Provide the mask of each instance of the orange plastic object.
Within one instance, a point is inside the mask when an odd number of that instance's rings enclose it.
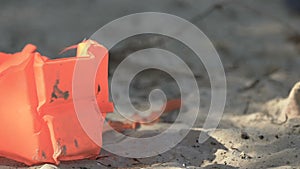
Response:
[[[160,112],[151,112],[151,114],[149,116],[145,117],[140,116],[140,115],[136,113],[130,118],[134,119],[134,122],[128,120],[126,121],[114,121],[108,120],[109,127],[104,126],[103,131],[104,132],[111,130],[114,130],[122,133],[123,132],[127,130],[133,130],[137,129],[142,125],[151,125],[155,123],[159,122],[160,118],[157,118],[160,116]],[[171,100],[167,101],[162,112],[164,113],[168,113],[175,110],[180,109],[181,105],[181,99],[173,99],[175,100]]]
[[[113,112],[113,104],[109,102],[108,83],[108,54],[107,49],[93,41],[88,40],[79,44],[77,50],[77,57],[57,59],[51,60],[37,52],[34,45],[28,44],[21,52],[13,54],[0,53],[0,89],[1,93],[0,102],[0,155],[30,165],[45,163],[52,163],[57,164],[61,161],[96,157],[100,152],[100,147],[91,140],[83,129],[79,122],[74,109],[72,86],[72,80],[74,73],[74,67],[77,61],[80,57],[84,57],[89,60],[94,60],[103,57],[97,71],[97,76],[95,80],[95,93],[97,101],[103,117],[109,112]],[[97,55],[99,53],[106,53],[105,57]],[[89,99],[86,95],[82,99]],[[99,136],[103,132],[99,130]]]

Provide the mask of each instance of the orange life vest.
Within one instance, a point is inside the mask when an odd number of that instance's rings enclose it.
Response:
[[[51,60],[37,52],[34,45],[28,44],[21,52],[13,54],[0,53],[0,89],[1,93],[0,102],[0,155],[30,165],[45,163],[52,163],[57,164],[61,161],[96,157],[100,152],[100,146],[91,140],[80,124],[75,111],[74,106],[72,86],[72,79],[74,75],[74,70],[76,62],[81,57],[91,61],[101,58],[101,62],[99,65],[96,78],[90,80],[95,80],[95,95],[90,97],[96,97],[97,103],[104,119],[107,112],[113,112],[113,104],[109,101],[108,82],[108,53],[106,48],[91,40],[87,40],[78,45],[76,57],[57,59]],[[106,56],[100,56],[96,53],[104,53]],[[97,132],[101,135],[102,133],[101,128]],[[84,53],[88,56],[80,56]],[[81,52],[86,49],[88,52]],[[87,96],[83,99],[89,99]]]

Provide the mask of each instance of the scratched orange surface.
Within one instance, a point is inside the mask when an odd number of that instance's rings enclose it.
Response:
[[[99,153],[101,147],[94,143],[88,136],[80,124],[74,109],[72,86],[72,80],[74,73],[75,64],[82,53],[80,46],[88,49],[85,59],[92,61],[100,58],[102,59],[95,78],[94,93],[103,117],[109,112],[113,111],[112,103],[109,102],[108,83],[108,54],[107,49],[96,43],[92,43],[88,40],[78,45],[77,53],[77,57],[58,59],[51,60],[37,52],[34,45],[28,44],[21,52],[13,54],[0,53],[0,88],[1,92],[0,103],[0,155],[29,165],[44,163],[52,163],[57,164],[61,161],[96,157]],[[84,94],[84,89],[81,90],[82,98],[88,101],[89,95]],[[97,131],[101,137],[102,132],[100,127]],[[99,53],[106,53],[104,57],[99,55]],[[92,121],[96,119],[87,119]]]

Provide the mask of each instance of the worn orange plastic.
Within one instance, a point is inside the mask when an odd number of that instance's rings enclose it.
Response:
[[[51,60],[37,52],[35,46],[30,44],[25,47],[21,52],[13,54],[0,53],[0,89],[1,93],[0,102],[0,155],[30,165],[45,163],[52,163],[57,164],[61,161],[96,157],[99,153],[101,147],[92,141],[83,129],[79,122],[74,109],[72,86],[72,80],[74,72],[74,67],[78,58],[85,54],[86,59],[92,60],[102,56],[98,56],[96,52],[106,53],[98,68],[97,75],[95,82],[95,93],[97,101],[103,117],[109,112],[113,111],[112,103],[109,101],[108,84],[108,53],[106,48],[91,40],[87,40],[78,45],[76,57],[57,59]],[[103,134],[100,129],[98,134]],[[81,52],[85,50],[89,52]]]

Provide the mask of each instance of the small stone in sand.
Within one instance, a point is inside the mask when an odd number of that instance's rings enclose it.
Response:
[[[248,134],[246,132],[242,132],[241,137],[243,139],[249,139],[250,138]]]

